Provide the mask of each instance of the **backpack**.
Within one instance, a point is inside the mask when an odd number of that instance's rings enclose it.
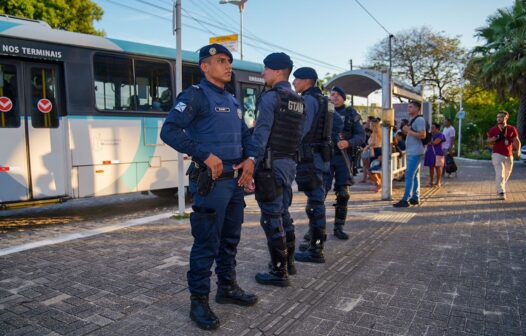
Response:
[[[426,135],[424,139],[421,139],[422,143],[424,146],[429,144],[430,143],[432,138],[432,134],[430,130],[430,127],[427,121],[426,122],[424,118],[425,124],[425,127]],[[421,115],[419,115],[411,120],[409,124],[412,130],[412,125],[415,120],[419,117],[423,118]]]

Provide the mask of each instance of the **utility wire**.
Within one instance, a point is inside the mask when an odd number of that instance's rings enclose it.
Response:
[[[388,35],[392,35],[379,21],[357,0],[354,1],[371,17]]]
[[[346,70],[342,68],[313,58],[294,51],[290,49],[284,48],[269,42],[267,42],[257,37],[248,36],[248,38],[267,45],[271,47],[276,47],[297,55],[297,58],[305,63],[317,66],[322,66],[338,70]],[[123,4],[113,0],[104,0],[106,1],[133,11],[159,18],[166,21],[172,21],[169,18],[150,12],[138,9],[138,8]],[[228,31],[228,29],[222,26],[198,19],[188,14],[182,16],[187,17],[202,25],[206,24],[215,28]],[[220,35],[216,32],[212,31],[207,28],[200,28],[187,24],[183,25],[195,30],[215,35]],[[254,48],[257,50],[264,50],[268,52],[274,52],[275,50],[264,47],[260,45],[256,45],[246,41],[243,42],[245,44]],[[138,2],[165,11],[171,11],[171,9],[162,7],[143,0],[135,0]]]

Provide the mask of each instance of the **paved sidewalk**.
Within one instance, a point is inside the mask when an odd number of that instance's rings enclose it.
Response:
[[[507,202],[496,200],[491,163],[460,160],[458,178],[446,179],[446,184],[440,189],[424,189],[423,204],[406,209],[396,209],[372,192],[372,186],[358,185],[353,188],[347,229],[352,237],[347,241],[338,241],[330,234],[326,246],[326,265],[297,263],[298,274],[292,277],[292,286],[287,288],[264,287],[255,282],[254,274],[265,269],[269,258],[263,231],[259,226],[259,211],[253,198],[248,198],[242,237],[238,252],[238,280],[243,288],[257,293],[261,299],[256,306],[248,308],[211,303],[222,324],[216,335],[526,335],[526,164],[516,163],[510,184]],[[0,257],[0,335],[194,335],[213,334],[197,329],[189,319],[189,296],[186,283],[191,236],[188,223],[169,219],[159,220],[102,234],[6,255]],[[292,211],[299,238],[308,228],[304,212],[305,196],[295,193]],[[9,236],[9,243],[2,242],[2,249],[31,241],[22,234]],[[332,232],[332,198],[327,202],[329,221],[328,232]],[[402,183],[396,183],[395,201],[402,191]],[[53,235],[60,234],[61,229],[55,229]]]

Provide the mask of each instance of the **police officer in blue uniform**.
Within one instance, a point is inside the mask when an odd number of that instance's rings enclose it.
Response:
[[[351,163],[353,159],[350,150],[363,144],[365,140],[365,135],[360,116],[353,108],[345,106],[346,94],[342,88],[335,86],[331,91],[330,96],[331,100],[335,106],[336,113],[334,115],[332,133],[332,139],[335,144],[334,153],[335,154],[331,162],[330,171],[325,177],[325,182],[326,192],[331,190],[333,178],[334,180],[334,189],[336,196],[334,230],[334,235],[338,238],[344,240],[348,239],[348,234],[343,231],[347,214],[347,207],[350,196],[349,191],[349,187],[351,184],[351,171],[352,167],[348,166],[347,158]]]
[[[316,71],[309,67],[303,67],[296,70],[293,74],[295,78],[293,84],[296,92],[300,93],[304,99],[306,112],[306,119],[304,127],[305,136],[303,137],[299,153],[299,162],[297,168],[296,182],[300,191],[304,191],[308,198],[305,210],[309,219],[310,241],[305,251],[295,253],[295,260],[302,262],[324,263],[323,245],[326,238],[326,225],[325,196],[324,175],[329,173],[330,164],[333,148],[331,134],[334,110],[334,106],[315,84],[318,78]]]
[[[303,134],[304,114],[304,104],[302,98],[293,91],[288,80],[294,64],[286,53],[272,53],[264,59],[264,67],[263,77],[267,86],[271,88],[260,96],[257,106],[257,117],[253,137],[254,146],[258,149],[256,171],[254,178],[256,188],[255,196],[261,209],[260,223],[266,235],[271,259],[270,271],[266,273],[258,273],[255,278],[258,283],[285,287],[290,285],[288,265],[292,265],[295,240],[294,227],[288,209],[292,201],[292,191],[291,186],[296,173],[297,157],[299,145]]]
[[[232,54],[220,44],[212,44],[199,49],[199,64],[205,78],[198,84],[187,89],[179,95],[161,130],[161,137],[163,141],[178,151],[191,155],[193,161],[190,168],[190,190],[193,194],[193,211],[190,217],[192,233],[194,240],[190,256],[190,269],[187,274],[188,285],[191,295],[191,306],[190,317],[201,329],[210,330],[219,328],[219,320],[209,306],[208,297],[210,290],[211,268],[215,260],[218,287],[215,299],[218,304],[229,303],[244,306],[254,305],[257,301],[257,296],[243,291],[236,282],[235,259],[240,236],[244,205],[244,187],[251,183],[254,169],[254,157],[257,153],[251,143],[251,136],[243,120],[239,103],[224,87],[232,78]]]

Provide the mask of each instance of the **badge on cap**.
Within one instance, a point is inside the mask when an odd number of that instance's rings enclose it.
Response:
[[[215,47],[213,47],[209,49],[209,54],[213,56],[214,55],[218,52],[217,51]]]

